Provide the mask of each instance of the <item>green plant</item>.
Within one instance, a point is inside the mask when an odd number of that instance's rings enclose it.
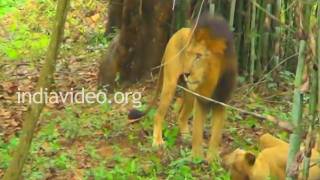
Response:
[[[25,2],[25,0],[1,0],[0,4],[0,21],[2,20],[1,16],[12,11],[12,14],[10,14],[11,21],[5,25],[6,31],[6,36],[0,37],[0,56],[3,56],[10,60],[17,60],[23,58],[26,60],[38,59],[43,56],[49,43],[48,26],[44,26],[38,23],[50,15],[46,14],[49,10],[53,12],[55,5],[51,3],[47,3],[41,6],[42,11],[40,15],[37,11],[30,11],[30,13],[23,13],[19,11],[14,11],[17,8]],[[22,6],[20,11],[25,11],[24,7]],[[42,17],[42,13],[45,14]]]
[[[77,138],[81,129],[81,118],[78,118],[75,113],[71,107],[67,107],[65,110],[64,118],[59,121],[61,121],[60,125],[64,132],[64,134],[67,138],[72,140]]]
[[[170,148],[172,148],[175,144],[177,137],[179,133],[179,128],[176,126],[173,127],[169,129],[166,124],[165,128],[166,127],[164,130],[164,137],[166,141],[166,145]]]
[[[26,1],[24,0],[1,0],[0,3],[0,17],[10,12],[15,10]]]
[[[90,172],[90,176],[92,176],[95,178],[93,179],[100,180],[105,180],[114,179],[111,177],[113,177],[111,173],[107,170],[109,169],[105,169],[107,168],[102,165],[104,164],[99,164],[101,165],[97,167],[92,169]]]
[[[167,179],[175,178],[173,179],[194,179],[193,175],[192,174],[192,170],[189,166],[190,162],[191,163],[188,153],[181,151],[181,154],[183,157],[171,162],[169,166],[170,168]]]
[[[231,179],[230,175],[226,170],[222,168],[221,164],[218,162],[213,162],[211,165],[211,170],[213,173],[214,179],[221,180],[229,180]]]
[[[53,167],[58,168],[56,169],[64,170],[70,167],[71,165],[71,159],[67,153],[62,153],[58,156],[56,157],[58,158],[53,159],[52,162]]]
[[[132,159],[122,158],[120,157],[117,162],[118,162],[116,166],[111,169],[109,169],[105,166],[106,162],[101,162],[98,166],[91,169],[87,172],[87,176],[92,177],[99,180],[102,179],[108,179],[106,180],[113,179],[117,179],[121,180],[130,179],[142,179],[139,175],[141,171],[141,170],[137,162],[137,159]]]
[[[6,143],[0,138],[0,168],[7,168],[11,159],[11,154],[13,149],[15,149],[18,144],[19,140],[17,137],[12,137],[8,143]]]
[[[87,144],[85,147],[86,152],[91,158],[96,159],[97,159],[97,160],[101,158],[97,152],[96,147],[90,144]]]

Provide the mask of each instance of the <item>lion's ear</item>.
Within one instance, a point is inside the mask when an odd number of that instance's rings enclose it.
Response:
[[[245,159],[250,166],[253,166],[255,162],[256,158],[255,154],[254,154],[250,152],[246,152],[245,157]]]

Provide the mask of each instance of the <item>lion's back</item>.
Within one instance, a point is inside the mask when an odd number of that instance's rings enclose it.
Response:
[[[182,28],[175,32],[169,40],[167,44],[166,50],[174,51],[178,51],[182,49],[187,46],[188,41],[191,39],[192,31],[192,29],[190,28]]]

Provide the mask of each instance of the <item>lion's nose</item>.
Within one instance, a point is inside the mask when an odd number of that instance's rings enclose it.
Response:
[[[202,56],[202,54],[200,53],[196,53],[196,59],[200,59]]]

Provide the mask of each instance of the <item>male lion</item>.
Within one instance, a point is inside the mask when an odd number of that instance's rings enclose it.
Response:
[[[196,29],[190,28],[183,28],[178,31],[172,36],[167,45],[164,54],[162,64],[163,68],[160,72],[160,78],[162,78],[162,88],[160,98],[160,102],[155,116],[153,136],[153,146],[158,146],[164,144],[162,136],[162,125],[169,106],[174,96],[178,80],[183,75],[188,88],[202,96],[208,97],[222,102],[226,102],[230,96],[235,85],[237,73],[237,60],[233,44],[233,39],[231,31],[229,30],[227,22],[222,17],[211,17],[208,15],[203,15],[196,25]],[[225,108],[218,104],[211,103],[200,97],[196,97],[188,93],[185,93],[182,108],[178,118],[179,127],[182,135],[189,134],[188,118],[194,109],[194,120],[192,132],[192,156],[203,158],[203,152],[202,148],[203,138],[203,124],[207,114],[211,109],[213,114],[212,119],[212,133],[209,145],[209,150],[207,156],[207,160],[211,161],[217,154],[217,149],[220,142],[225,116]],[[129,119],[133,119],[138,118],[136,111],[129,112]]]

